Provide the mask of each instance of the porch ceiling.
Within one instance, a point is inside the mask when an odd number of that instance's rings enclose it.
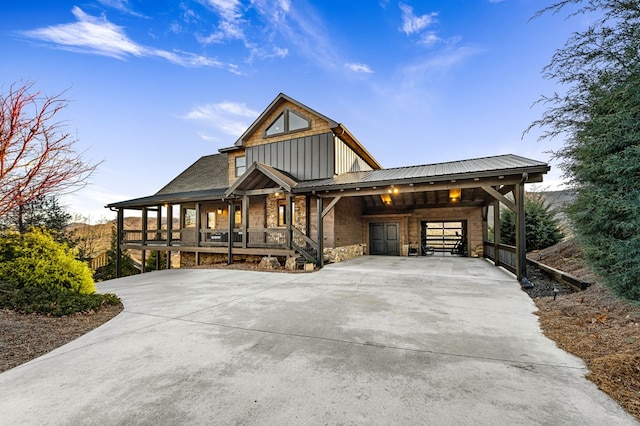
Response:
[[[365,204],[367,210],[375,211],[392,210],[405,210],[419,208],[456,207],[484,206],[493,201],[493,197],[480,187],[462,188],[460,199],[454,202],[450,200],[449,189],[440,189],[428,191],[402,192],[382,194],[373,194],[361,196]],[[508,186],[503,189],[504,193],[510,191],[513,186]]]

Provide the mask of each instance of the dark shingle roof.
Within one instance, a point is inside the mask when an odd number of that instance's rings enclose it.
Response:
[[[295,188],[299,190],[307,188],[321,188],[339,186],[350,186],[362,184],[387,183],[400,183],[404,180],[430,180],[437,181],[455,178],[469,178],[489,176],[500,174],[512,174],[535,171],[545,173],[549,170],[549,166],[545,163],[511,154],[496,156],[433,164],[375,170],[340,174],[331,178],[318,180],[300,182]]]
[[[216,154],[214,155],[204,156],[199,159],[156,193],[156,195],[163,195],[186,192],[197,191],[201,191],[224,188],[228,188],[228,162],[226,154]]]

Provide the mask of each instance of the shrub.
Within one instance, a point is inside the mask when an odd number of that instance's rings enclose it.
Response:
[[[527,193],[525,197],[525,216],[526,238],[526,251],[545,249],[561,241],[564,235],[560,229],[555,213],[545,201],[542,195],[538,193]],[[505,244],[515,245],[515,213],[509,209],[504,209],[500,215],[500,224],[501,242]]]
[[[13,310],[29,314],[35,313],[58,316],[62,316],[80,312],[97,311],[106,305],[117,305],[121,303],[119,298],[113,294],[83,294],[59,288],[44,288],[32,286],[20,286],[0,281],[0,308]]]
[[[0,234],[0,280],[17,288],[34,287],[65,290],[83,294],[95,293],[95,286],[90,269],[86,263],[76,260],[74,251],[65,244],[56,242],[48,232],[37,228],[33,228],[23,234],[13,231],[6,231]]]

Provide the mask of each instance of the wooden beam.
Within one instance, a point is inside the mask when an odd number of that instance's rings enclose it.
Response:
[[[242,233],[243,237],[242,246],[243,248],[247,248],[248,235],[247,231],[248,227],[249,215],[249,203],[250,203],[248,195],[244,195],[242,201]]]
[[[115,264],[116,272],[116,278],[120,278],[122,275],[122,246],[124,242],[122,240],[123,235],[124,218],[124,214],[123,209],[118,209],[117,212],[116,240],[116,266]]]
[[[228,207],[228,233],[229,231],[228,240],[228,259],[227,263],[230,265],[233,264],[233,230],[234,224],[235,206],[233,201],[230,201]]]
[[[487,185],[483,185],[480,187],[495,199],[501,202],[507,207],[511,210],[515,212],[516,210],[516,206],[512,201],[508,199],[498,191],[492,187]]]
[[[524,183],[520,183],[515,186],[514,191],[517,206],[516,215],[516,275],[519,282],[526,277],[526,230],[525,213],[524,198],[525,194],[524,187]]]
[[[429,192],[441,190],[448,190],[454,188],[462,188],[460,189],[474,188],[487,186],[506,185],[518,183],[521,179],[521,175],[516,176],[512,176],[502,179],[484,180],[481,182],[471,180],[465,181],[449,182],[451,181],[415,184],[411,186],[407,185],[397,184],[394,187],[399,189],[400,193],[423,192]],[[358,190],[354,189],[335,190],[327,191],[316,190],[317,196],[327,198],[339,195],[344,197],[359,196],[389,194],[390,185],[383,185],[372,189],[362,189]]]
[[[173,206],[169,203],[166,208],[167,210],[167,246],[171,246],[172,235],[173,229]],[[167,262],[166,269],[171,269],[171,251],[167,251]]]
[[[292,234],[292,213],[291,195],[289,191],[285,195],[285,211],[286,233],[285,239],[286,243],[286,247],[291,250]]]
[[[335,197],[330,203],[322,212],[322,218],[323,218],[332,210],[335,205],[342,197],[343,196],[339,195]]]
[[[494,262],[495,266],[500,266],[499,251],[499,246],[501,237],[500,222],[500,201],[495,199],[494,204],[493,214],[494,214],[493,220],[494,226]]]
[[[319,197],[317,199],[317,221],[318,219],[317,228],[317,266],[322,269],[323,265],[324,259],[323,252],[323,217],[323,198]]]
[[[146,207],[142,207],[142,244],[143,246],[147,244],[147,239],[148,221],[147,223],[148,216],[148,212]],[[146,272],[146,251],[142,249],[141,258],[141,272],[144,273]]]

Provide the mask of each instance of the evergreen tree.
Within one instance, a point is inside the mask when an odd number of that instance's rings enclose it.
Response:
[[[526,247],[527,251],[538,250],[549,247],[561,241],[564,235],[560,229],[558,220],[555,213],[545,201],[542,195],[538,193],[527,193],[525,197],[525,217],[526,239]],[[500,215],[500,225],[501,243],[515,246],[516,241],[515,234],[516,227],[515,220],[515,213],[509,209],[503,209]]]
[[[7,229],[11,228],[23,233],[33,227],[46,229],[52,235],[56,241],[64,243],[73,246],[73,239],[66,229],[70,223],[72,216],[55,196],[43,196],[21,205],[8,212],[0,218],[0,229]]]
[[[545,76],[567,85],[567,93],[543,99],[549,107],[540,120],[532,124],[546,129],[545,137],[567,135],[566,145],[556,154],[564,161],[562,165],[566,175],[577,191],[575,203],[567,210],[587,262],[608,286],[621,296],[640,302],[640,173],[640,2],[609,0],[565,0],[542,10],[539,14],[547,12],[557,13],[569,5],[578,4],[578,10],[571,15],[590,13],[599,15],[585,31],[575,34],[554,55],[550,63],[545,69]]]
[[[157,265],[158,253],[157,251],[152,251],[146,262],[145,266],[147,271],[162,270],[166,269],[167,259],[167,252],[160,252],[160,265],[158,269]]]
[[[116,278],[116,261],[117,253],[116,249],[117,241],[117,230],[115,224],[112,228],[112,233],[111,237],[110,248],[107,252],[107,265],[97,268],[94,274],[94,279],[97,281],[103,281]],[[123,277],[137,274],[141,272],[136,267],[133,259],[126,249],[121,252],[121,276]]]

